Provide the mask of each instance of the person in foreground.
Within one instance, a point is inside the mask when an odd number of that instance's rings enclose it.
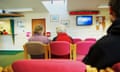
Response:
[[[71,37],[66,33],[66,29],[64,25],[60,25],[56,27],[57,36],[53,38],[52,42],[53,41],[66,41],[72,43],[73,43],[72,37]]]
[[[87,55],[83,60],[83,62],[87,65],[91,65],[93,67],[97,67],[99,69],[104,69],[108,67],[112,67],[112,65],[118,62],[120,62],[120,0],[111,0],[109,1],[110,11],[110,17],[112,24],[108,29],[107,31],[107,35],[103,36],[101,39],[96,42],[97,43],[93,45]]]
[[[31,41],[36,41],[46,44],[48,44],[50,41],[47,36],[45,36],[43,35],[44,29],[43,25],[36,25],[34,31],[33,36],[27,40],[30,42]],[[41,58],[39,57],[43,58],[44,55],[31,55],[31,58]]]

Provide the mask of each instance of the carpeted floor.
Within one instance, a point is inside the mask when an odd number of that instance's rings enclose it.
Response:
[[[24,59],[24,55],[23,52],[18,52],[20,53],[12,54],[0,54],[0,66],[5,67],[11,64],[15,61],[17,60]]]

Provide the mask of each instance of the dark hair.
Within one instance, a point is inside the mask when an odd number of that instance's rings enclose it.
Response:
[[[120,16],[120,0],[109,0],[109,5],[111,8],[113,12],[114,10],[115,14],[115,15],[118,19]]]

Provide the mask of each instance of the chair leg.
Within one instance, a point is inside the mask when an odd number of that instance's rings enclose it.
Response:
[[[23,45],[24,51],[24,58],[27,59],[28,59],[27,48],[24,46]]]
[[[28,55],[26,51],[24,51],[24,58],[27,59],[28,59]]]
[[[73,60],[77,61],[76,60],[76,44],[73,44]]]
[[[49,59],[51,59],[51,52],[50,45],[48,45],[48,49]]]
[[[73,56],[73,46],[74,45],[70,44],[70,60],[72,60]]]
[[[48,59],[48,51],[46,47],[45,50],[46,48],[45,52],[44,56],[45,54],[45,59]]]
[[[3,67],[0,66],[0,72],[4,71],[3,70]]]

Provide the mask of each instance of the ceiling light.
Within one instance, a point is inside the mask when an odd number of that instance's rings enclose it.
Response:
[[[99,8],[109,8],[108,4],[102,4],[97,7]]]
[[[33,9],[31,8],[18,8],[16,9],[4,9],[6,13],[13,12],[24,12],[29,11],[33,11]]]

